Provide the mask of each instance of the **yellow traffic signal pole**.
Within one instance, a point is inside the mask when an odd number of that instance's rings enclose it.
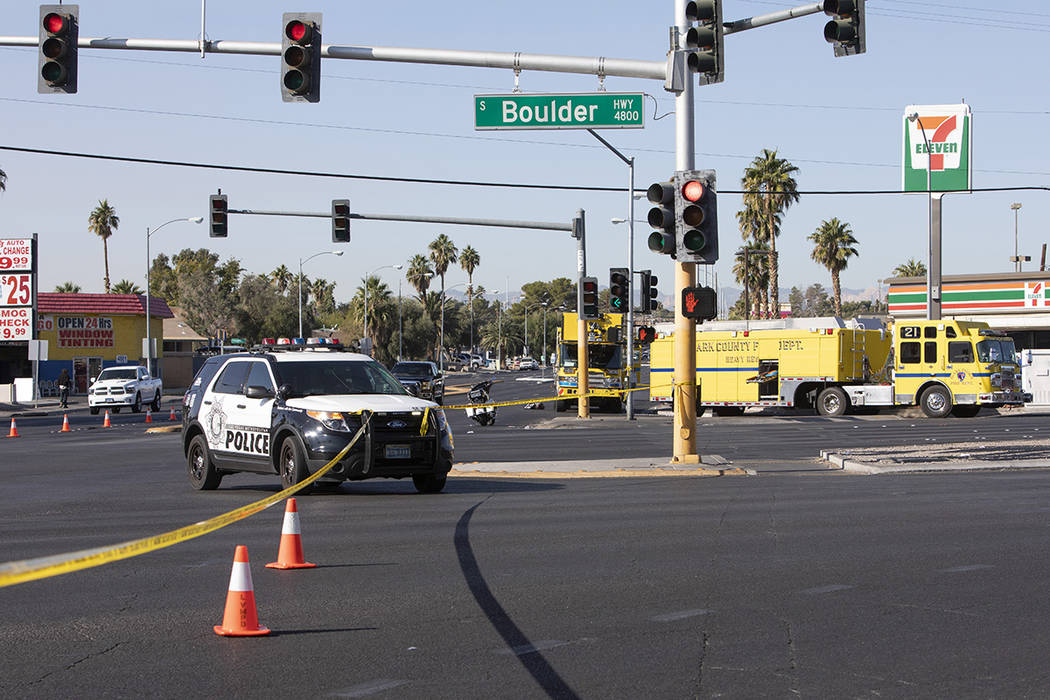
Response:
[[[673,431],[673,463],[694,464],[700,462],[696,447],[696,399],[697,393],[695,343],[695,322],[682,315],[681,294],[685,288],[695,286],[696,276],[696,263],[675,263],[675,313],[673,393],[674,418]],[[695,163],[694,110],[694,80],[687,79],[682,82],[682,90],[676,94],[676,170],[693,170]],[[675,0],[675,14],[679,37],[684,37],[690,26],[686,13],[686,0]]]
[[[586,275],[585,215],[584,210],[580,209],[573,221],[572,236],[577,240],[577,314],[578,318],[577,339],[577,368],[578,418],[589,419],[589,400],[586,396],[589,391],[589,385],[588,380],[589,370],[587,338],[587,321],[584,317],[584,305],[583,282]]]

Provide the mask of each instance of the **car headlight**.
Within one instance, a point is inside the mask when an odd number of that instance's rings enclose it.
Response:
[[[306,412],[308,416],[320,422],[326,429],[343,432],[350,432],[350,429],[341,413],[334,412],[307,410]]]
[[[129,383],[124,385],[123,389],[126,393],[130,393],[135,388],[133,383]]]
[[[431,413],[435,415],[438,425],[440,430],[444,431],[449,429],[447,418],[443,409],[432,409]]]
[[[426,380],[420,381],[420,385],[422,389],[429,389],[431,386],[431,382]]]

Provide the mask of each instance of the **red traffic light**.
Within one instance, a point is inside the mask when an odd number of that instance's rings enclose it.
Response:
[[[692,202],[696,202],[703,198],[705,191],[705,187],[703,183],[695,180],[689,180],[682,187],[682,195],[685,200]]]
[[[597,282],[593,281],[585,280],[583,283],[583,292],[589,294],[593,294],[597,292]]]
[[[307,24],[297,19],[287,23],[285,30],[286,36],[291,40],[298,43],[306,43],[310,37],[310,31]]]
[[[60,14],[52,12],[47,14],[43,20],[43,28],[51,34],[57,34],[64,31],[67,26],[66,18]]]

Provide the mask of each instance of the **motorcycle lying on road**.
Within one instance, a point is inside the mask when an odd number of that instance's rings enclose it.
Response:
[[[491,425],[495,423],[497,408],[490,406],[483,406],[489,402],[489,391],[493,385],[493,380],[486,380],[471,387],[467,395],[468,400],[471,406],[465,409],[468,416],[482,426]]]

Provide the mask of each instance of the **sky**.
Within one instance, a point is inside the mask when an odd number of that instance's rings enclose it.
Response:
[[[588,272],[607,285],[608,268],[626,265],[629,230],[610,221],[628,216],[628,168],[586,131],[475,132],[472,95],[513,91],[515,74],[508,70],[325,59],[319,104],[282,102],[278,57],[81,49],[77,95],[36,93],[37,48],[0,46],[0,146],[354,175],[621,188],[611,192],[479,187],[247,173],[81,159],[0,150],[0,167],[9,177],[0,198],[0,238],[39,233],[41,292],[71,280],[87,292],[102,292],[103,242],[86,228],[88,215],[102,198],[116,208],[121,224],[109,241],[110,278],[145,284],[147,227],[152,255],[204,246],[258,274],[334,249],[327,219],[231,215],[228,239],[209,239],[207,226],[168,220],[207,215],[208,196],[220,187],[234,209],[328,212],[332,198],[348,198],[358,212],[569,222],[578,209],[586,211]],[[904,107],[967,102],[973,111],[973,188],[1050,185],[1050,94],[1045,79],[1050,7],[1010,0],[995,4],[867,0],[867,54],[840,58],[823,39],[824,15],[813,15],[726,36],[726,81],[696,89],[696,168],[717,170],[719,190],[739,190],[742,172],[765,147],[798,166],[798,190],[900,190]],[[533,0],[529,3],[489,2],[405,3],[318,2],[305,9],[323,12],[324,44],[411,47],[663,60],[674,0]],[[366,273],[376,272],[396,294],[401,274],[391,267],[421,253],[440,232],[481,253],[475,283],[513,294],[526,282],[576,276],[576,243],[566,232],[355,220],[344,256],[321,255],[304,263],[304,274],[337,282],[336,300],[347,301]],[[927,258],[927,200],[924,194],[803,195],[785,214],[779,239],[781,288],[831,282],[829,273],[810,258],[809,234],[833,216],[851,225],[860,253],[842,274],[842,287],[875,290],[900,262]],[[943,204],[944,275],[1012,271],[1016,202],[1023,204],[1017,215],[1019,249],[1038,265],[1040,246],[1050,238],[1050,191],[949,194]],[[674,101],[660,81],[607,77],[607,91],[647,92],[645,128],[601,131],[621,152],[636,159],[635,188],[668,179],[674,169]],[[80,37],[198,39],[201,2],[80,1]],[[265,0],[207,2],[207,37],[212,40],[280,42],[282,12],[304,8]],[[700,279],[732,286],[732,253],[742,242],[735,217],[741,196],[719,195],[720,261]],[[646,249],[645,199],[635,207],[635,269],[653,269],[662,296],[671,293],[673,261]],[[595,92],[600,86],[596,76],[523,71],[519,83],[523,92]],[[38,5],[0,3],[0,25],[8,36],[37,36]],[[792,7],[793,3],[725,0],[722,13],[727,22]],[[447,287],[463,290],[467,275],[456,265],[446,275]]]

